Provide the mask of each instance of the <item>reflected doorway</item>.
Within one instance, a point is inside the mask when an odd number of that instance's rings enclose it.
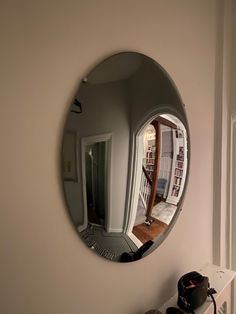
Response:
[[[85,146],[85,161],[86,183],[86,191],[87,203],[88,221],[89,223],[104,226],[105,218],[105,207],[106,199],[105,201],[106,178],[106,174],[107,174],[105,161],[106,159],[106,141],[98,142],[97,143],[91,144]]]
[[[142,159],[142,170],[140,174],[141,178],[137,206],[136,215],[132,231],[135,237],[142,243],[155,239],[165,231],[171,222],[175,214],[180,197],[185,178],[186,164],[186,132],[180,120],[177,119],[170,115],[163,115],[155,118],[145,127],[140,135],[142,139],[142,150],[139,151],[139,160]]]
[[[84,213],[85,221],[85,229],[88,226],[95,225],[101,227],[106,231],[109,223],[109,214],[108,209],[110,205],[110,181],[111,173],[110,175],[111,163],[111,134],[104,134],[102,135],[86,137],[82,138],[82,170],[83,192]]]

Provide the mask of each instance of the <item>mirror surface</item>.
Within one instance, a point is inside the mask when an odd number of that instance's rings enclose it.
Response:
[[[186,187],[189,165],[189,133],[185,111],[179,94],[173,82],[163,68],[151,58],[136,52],[122,52],[114,55],[106,59],[93,68],[87,76],[83,78],[71,106],[66,120],[63,138],[62,153],[62,176],[65,198],[72,221],[85,244],[92,250],[105,258],[113,261],[128,262],[137,260],[151,253],[161,244],[175,223],[181,208]]]

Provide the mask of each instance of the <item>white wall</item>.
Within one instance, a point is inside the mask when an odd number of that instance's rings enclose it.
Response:
[[[162,304],[175,290],[178,277],[184,272],[195,269],[212,260],[212,236],[213,130],[216,36],[216,0],[193,0],[166,1],[154,0],[146,2],[133,0],[111,1],[30,1],[14,1],[1,3],[0,31],[1,35],[1,92],[0,96],[1,112],[0,116],[1,168],[0,185],[1,189],[0,252],[1,286],[0,297],[0,311],[5,314],[19,313],[29,314],[33,313],[68,314],[83,313],[141,314],[144,310]],[[90,252],[79,239],[70,222],[63,199],[59,171],[59,153],[66,112],[80,80],[94,65],[108,55],[123,50],[135,50],[151,56],[166,69],[174,80],[186,105],[191,135],[191,164],[189,185],[183,209],[174,229],[159,249],[141,261],[129,264],[116,264],[106,261]]]

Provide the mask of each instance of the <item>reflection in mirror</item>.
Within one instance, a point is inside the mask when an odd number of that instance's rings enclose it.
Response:
[[[82,138],[82,166],[83,178],[84,208],[85,216],[87,219],[85,226],[86,228],[88,224],[96,226],[100,226],[104,229],[106,228],[107,220],[107,213],[109,212],[108,203],[108,196],[110,193],[110,168],[109,166],[111,162],[111,134],[106,134],[101,136],[93,136]]]
[[[144,129],[141,135],[143,138],[143,146],[139,156],[142,156],[142,163],[141,180],[138,203],[134,225],[132,231],[138,240],[144,243],[155,238],[163,233],[171,222],[175,214],[185,181],[187,160],[183,157],[187,155],[186,132],[182,123],[176,118],[170,115],[161,115],[152,120]]]
[[[184,108],[176,88],[166,72],[154,61],[146,56],[137,53],[127,52],[114,55],[97,65],[82,81],[72,104],[66,121],[63,139],[62,156],[62,175],[64,192],[68,209],[73,222],[83,241],[89,248],[105,258],[113,261],[128,262],[137,260],[149,254],[161,244],[173,226],[179,213],[185,191],[189,165],[189,138],[188,127]]]

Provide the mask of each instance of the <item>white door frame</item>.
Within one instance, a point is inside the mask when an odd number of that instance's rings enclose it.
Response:
[[[236,253],[236,239],[234,236],[233,231],[236,227],[236,219],[234,219],[233,212],[233,208],[235,208],[236,204],[233,198],[234,190],[235,186],[233,186],[234,184],[233,179],[234,167],[236,167],[236,163],[234,151],[236,151],[236,143],[235,145],[236,137],[236,112],[231,115],[230,124],[230,159],[229,180],[229,218],[228,223],[229,221],[228,236],[229,241],[228,246],[228,254],[229,268],[231,268],[236,269],[236,265],[232,265],[234,264],[234,260],[233,255],[235,255]]]
[[[133,167],[132,172],[130,176],[132,178],[130,182],[129,203],[129,214],[128,223],[126,228],[126,232],[131,238],[135,237],[132,232],[136,217],[138,203],[142,172],[143,144],[143,134],[144,130],[156,117],[160,115],[159,110],[152,110],[140,123],[137,128],[132,137],[133,141],[131,165],[133,161]],[[138,238],[135,244],[140,245]]]
[[[181,122],[183,117],[175,108],[171,108],[167,105],[160,104],[149,111],[139,122],[133,129],[131,135],[131,152],[129,164],[130,166],[129,180],[127,190],[127,199],[126,206],[127,210],[125,226],[124,230],[126,234],[131,235],[136,216],[137,210],[139,192],[141,180],[141,172],[142,168],[140,164],[142,165],[142,158],[139,158],[140,152],[143,148],[142,135],[143,131],[148,124],[158,116],[166,114],[176,116]]]

